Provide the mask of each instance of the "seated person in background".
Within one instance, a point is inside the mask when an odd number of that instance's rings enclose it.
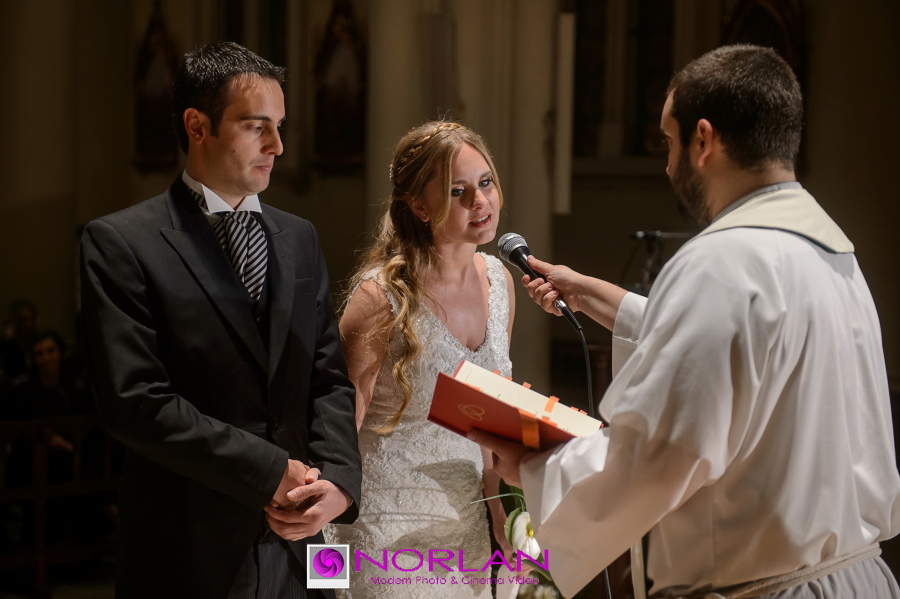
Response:
[[[36,329],[37,311],[34,303],[27,299],[17,299],[10,304],[8,311],[8,317],[4,325],[0,342],[0,368],[7,379],[11,381],[25,373],[31,362],[30,357],[30,351]]]
[[[27,361],[30,365],[25,372],[15,380],[3,415],[4,419],[44,419],[89,414],[95,411],[89,391],[81,375],[67,359],[67,345],[60,334],[52,329],[34,334]],[[37,484],[42,475],[49,484],[73,480],[76,454],[76,432],[63,424],[47,423],[43,428],[42,439],[35,439],[25,433],[11,440],[6,447],[6,486]],[[47,506],[47,526],[50,542],[80,538],[111,531],[111,524],[104,512],[112,509],[114,498],[110,492],[90,495],[49,499]],[[98,424],[97,429],[86,431],[80,445],[80,479],[97,477],[102,472],[108,438]],[[35,445],[41,440],[48,444],[46,473],[33,472]],[[26,527],[21,539],[29,544],[33,534],[29,527],[33,517],[32,506],[25,505],[23,522]]]
[[[14,381],[16,401],[19,405],[18,417],[25,418],[47,417],[94,413],[95,409],[81,372],[74,372],[66,358],[67,345],[58,332],[51,330],[45,330],[35,335],[30,348],[29,367],[26,373]]]

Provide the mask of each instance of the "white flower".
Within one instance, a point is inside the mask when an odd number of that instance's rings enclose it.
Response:
[[[559,596],[555,589],[552,587],[541,585],[536,588],[534,594],[534,599],[559,599]]]
[[[539,559],[541,552],[540,546],[534,536],[534,532],[530,515],[527,511],[517,511],[510,514],[510,518],[507,522],[508,540],[516,550],[521,551],[533,558]]]

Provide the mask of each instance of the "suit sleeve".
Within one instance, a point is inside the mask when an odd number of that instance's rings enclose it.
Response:
[[[81,241],[82,312],[89,366],[97,395],[99,410],[111,433],[132,449],[166,469],[207,486],[251,508],[260,509],[271,499],[286,467],[287,452],[257,436],[200,413],[192,404],[174,392],[160,354],[158,325],[154,315],[152,291],[147,285],[146,274],[127,243],[109,222],[93,220],[86,228]]]
[[[355,419],[355,390],[349,378],[330,292],[327,269],[317,236],[313,230],[316,245],[317,265],[316,288],[317,300],[317,335],[308,402],[309,408],[310,462],[322,470],[322,479],[328,480],[344,489],[353,498],[353,503],[346,512],[333,521],[347,525],[357,519],[362,474]]]

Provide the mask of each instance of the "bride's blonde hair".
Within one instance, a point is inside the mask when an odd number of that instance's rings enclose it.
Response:
[[[367,334],[371,337],[380,336],[390,339],[399,334],[404,342],[391,373],[403,393],[403,401],[398,411],[380,432],[390,432],[399,422],[411,399],[412,385],[407,374],[408,368],[421,352],[421,345],[412,325],[421,305],[425,293],[421,278],[429,269],[441,270],[440,260],[433,244],[433,232],[442,228],[449,214],[452,161],[466,143],[481,153],[490,168],[501,206],[503,199],[500,183],[492,158],[484,140],[476,133],[460,123],[448,121],[431,121],[409,131],[397,144],[389,171],[393,189],[386,201],[387,209],[381,220],[375,240],[351,278],[348,293],[343,302],[343,310],[354,292],[372,269],[381,269],[380,278],[387,290],[396,300],[397,310]],[[441,201],[426,223],[414,213],[411,204],[416,199],[424,200],[427,186],[436,176],[440,183]]]

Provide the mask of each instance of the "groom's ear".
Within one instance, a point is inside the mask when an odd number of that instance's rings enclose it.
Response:
[[[183,122],[188,139],[189,144],[200,144],[207,136],[211,134],[211,124],[209,119],[206,114],[194,108],[187,108],[183,114]]]

